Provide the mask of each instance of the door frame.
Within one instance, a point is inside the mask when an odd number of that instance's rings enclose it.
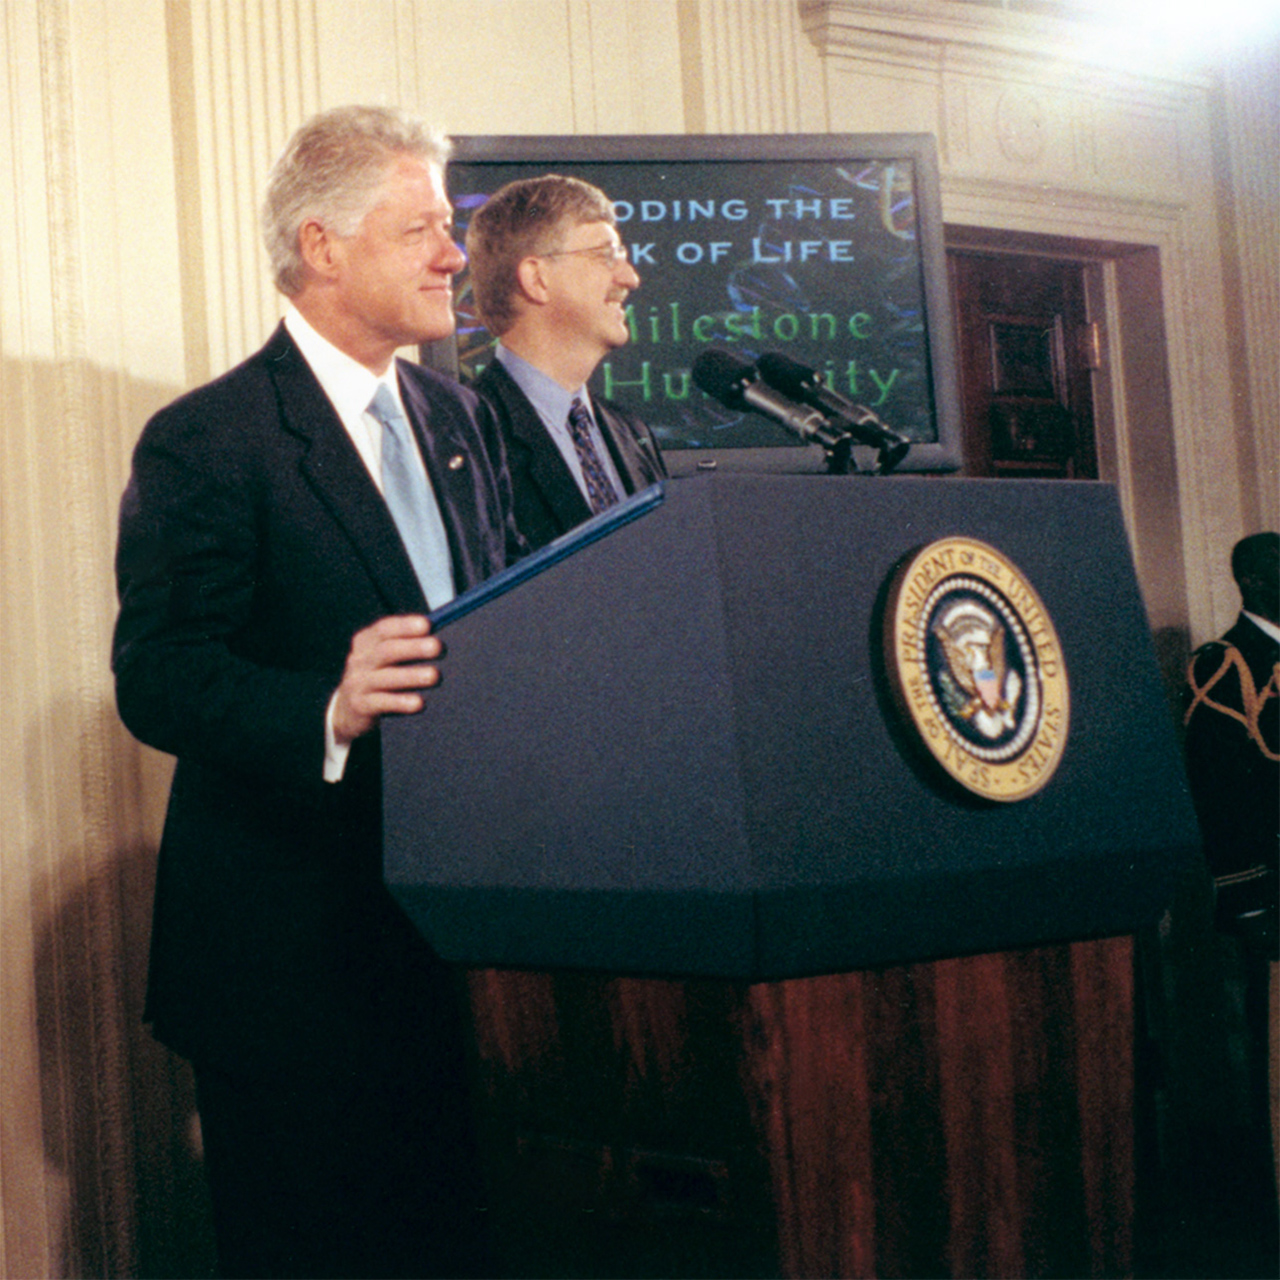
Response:
[[[1161,247],[946,223],[944,248],[998,255],[1050,257],[1079,264],[1084,270],[1086,322],[1097,326],[1099,362],[1091,372],[1095,445],[1099,480],[1116,486],[1162,672],[1172,701],[1181,687],[1190,646],[1189,603],[1183,551],[1183,527],[1165,318]],[[958,317],[953,317],[958,342]]]

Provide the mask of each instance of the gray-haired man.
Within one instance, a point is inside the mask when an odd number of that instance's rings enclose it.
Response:
[[[452,977],[395,905],[381,882],[379,717],[428,709],[442,654],[426,611],[503,567],[522,547],[511,523],[509,482],[494,424],[469,391],[393,356],[397,348],[452,332],[451,275],[462,265],[443,184],[446,144],[397,111],[349,106],[316,117],[296,133],[272,172],[263,220],[277,285],[291,302],[285,320],[258,355],[155,415],[142,434],[122,506],[117,567],[121,604],[112,657],[121,716],[138,738],[178,757],[158,869],[147,1014],[159,1039],[194,1062],[222,1274],[272,1276],[464,1274],[483,1268],[475,1253],[477,1185],[465,1097],[462,1028]]]

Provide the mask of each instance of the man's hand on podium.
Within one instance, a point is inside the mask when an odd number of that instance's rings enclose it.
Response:
[[[441,675],[435,663],[444,653],[443,643],[430,632],[430,621],[422,615],[388,616],[355,634],[333,705],[333,726],[335,741],[343,746],[373,729],[383,714],[414,714],[423,708],[422,690],[438,685]]]

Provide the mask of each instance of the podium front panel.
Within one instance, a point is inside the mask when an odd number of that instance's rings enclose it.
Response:
[[[387,882],[442,956],[464,963],[761,979],[827,972],[1130,931],[1158,914],[1199,842],[1113,489],[1091,483],[711,475],[670,483],[662,506],[445,629],[444,681],[420,715],[383,723]],[[1071,690],[1071,728],[1058,772],[1041,792],[1012,805],[984,803],[940,782],[916,757],[886,693],[879,647],[884,590],[895,565],[920,545],[959,534],[995,545],[1033,582],[1062,640]]]

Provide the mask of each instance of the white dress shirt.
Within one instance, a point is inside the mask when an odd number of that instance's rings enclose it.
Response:
[[[382,425],[367,411],[380,384],[387,386],[404,415],[394,358],[382,376],[376,375],[319,334],[295,308],[290,305],[284,317],[284,324],[330,401],[380,493],[383,489],[381,470]],[[351,745],[336,743],[333,723],[336,689],[326,711],[323,777],[326,782],[341,781]],[[415,451],[416,465],[422,469],[428,488],[432,487],[420,454]]]

